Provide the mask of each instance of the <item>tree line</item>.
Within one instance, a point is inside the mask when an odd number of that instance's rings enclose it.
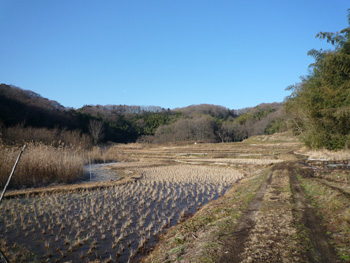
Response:
[[[155,106],[99,105],[86,105],[80,109],[66,108],[55,101],[48,100],[36,93],[5,84],[0,84],[0,129],[1,139],[9,143],[15,143],[22,140],[43,141],[49,142],[55,138],[61,141],[77,141],[78,133],[85,142],[88,135],[92,144],[111,142],[126,143],[135,141],[154,143],[179,142],[225,142],[240,141],[253,135],[276,132],[284,129],[279,119],[282,115],[282,103],[262,104],[255,107],[238,110],[231,110],[221,106],[207,104],[195,105],[171,110]],[[69,132],[72,136],[71,140],[67,140]]]
[[[289,127],[301,138],[306,145],[312,148],[325,148],[333,150],[350,147],[350,8],[348,11],[348,27],[338,32],[320,32],[315,37],[325,40],[333,46],[333,49],[325,50],[311,50],[307,53],[314,58],[315,62],[310,65],[308,74],[301,78],[301,82],[286,88],[292,93],[285,99],[285,109]]]

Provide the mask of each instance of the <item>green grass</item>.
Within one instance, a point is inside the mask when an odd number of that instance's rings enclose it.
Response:
[[[350,258],[350,200],[346,197],[333,189],[316,181],[316,180],[304,178],[301,176],[297,177],[301,184],[302,187],[306,193],[309,200],[315,209],[318,216],[320,216],[327,230],[325,234],[329,237],[335,248],[339,257],[344,261],[348,262]]]

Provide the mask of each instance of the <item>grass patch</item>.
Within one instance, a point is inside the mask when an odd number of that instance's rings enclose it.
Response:
[[[313,206],[315,207],[317,213],[322,219],[327,230],[326,234],[328,235],[340,258],[348,262],[350,258],[350,199],[339,192],[315,180],[298,176],[298,180],[300,180],[302,187],[306,193],[308,198]]]
[[[314,253],[314,246],[311,241],[307,232],[307,229],[304,224],[299,223],[295,223],[294,226],[296,228],[297,232],[297,234],[293,237],[295,241],[299,244],[299,248],[300,248],[302,253],[305,254],[310,253]]]

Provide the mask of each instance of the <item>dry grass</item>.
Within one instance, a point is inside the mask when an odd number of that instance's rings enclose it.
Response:
[[[26,148],[21,158],[10,184],[10,188],[17,188],[38,187],[48,185],[54,183],[72,183],[85,176],[84,164],[105,162],[130,160],[129,156],[124,155],[118,146],[113,146],[105,149],[98,147],[94,147],[89,150],[85,150],[79,147],[60,146],[58,147],[49,145],[29,143]],[[5,146],[0,144],[0,187],[4,187],[10,173],[20,151],[20,147],[12,146]]]
[[[76,132],[25,128],[18,127],[10,130],[24,140],[31,134],[38,133],[37,138],[41,140],[53,138],[54,134],[58,134],[62,140],[49,145],[42,143],[29,143],[24,153],[11,183],[10,187],[17,188],[44,186],[53,183],[68,183],[75,182],[80,176],[84,175],[83,164],[116,161],[120,162],[127,161],[132,166],[144,166],[162,165],[173,161],[192,164],[203,164],[233,166],[258,165],[266,165],[290,158],[288,152],[292,146],[290,142],[296,140],[287,134],[280,134],[267,137],[254,137],[242,143],[182,145],[176,145],[170,144],[161,146],[137,143],[128,145],[118,144],[106,147],[95,147],[88,149],[88,139]],[[0,142],[0,187],[4,186],[19,152],[20,148],[15,146],[5,146]],[[279,140],[278,146],[266,142],[271,142]],[[264,142],[258,145],[253,143],[254,141]]]
[[[114,146],[106,147],[94,147],[90,150],[89,151],[85,151],[84,154],[85,163],[89,163],[89,159],[92,163],[103,163],[119,161],[130,161],[129,157],[123,153],[124,148],[118,145],[112,145]]]
[[[23,127],[23,125],[16,125],[18,126],[9,127],[3,130],[2,137],[3,141],[10,145],[22,144],[30,142],[35,143],[42,143],[46,145],[58,146],[61,145],[82,149],[88,149],[91,145],[91,140],[90,136],[82,133],[78,130],[68,130],[55,128],[53,129],[41,128],[27,127]]]
[[[80,176],[84,174],[83,168],[83,164],[116,161],[121,162],[125,161],[129,162],[130,166],[145,166],[161,165],[174,161],[183,163],[194,164],[203,164],[227,166],[232,166],[236,167],[250,165],[267,165],[291,158],[289,152],[291,148],[290,141],[295,139],[290,139],[285,133],[268,137],[254,137],[242,143],[211,144],[183,145],[163,145],[161,146],[135,143],[126,145],[122,144],[118,144],[107,147],[94,147],[89,150],[83,149],[78,142],[74,143],[79,146],[68,146],[62,143],[59,147],[30,143],[24,153],[14,177],[11,185],[12,187],[21,188],[27,186],[40,186],[52,183],[64,183],[76,181]],[[19,147],[10,147],[0,146],[0,186],[4,185],[19,151]],[[274,145],[265,143],[257,145],[252,142],[257,141],[271,142],[278,139],[279,143]],[[72,142],[77,136],[68,136]]]
[[[313,204],[317,211],[322,217],[328,232],[327,233],[332,241],[339,255],[345,262],[349,262],[350,258],[350,201],[348,197],[335,189],[312,179],[302,178],[300,175],[299,179],[312,204]]]
[[[219,158],[207,159],[193,158],[189,160],[187,159],[181,159],[177,160],[177,162],[188,163],[192,163],[197,164],[201,163],[202,164],[206,163],[210,163],[222,165],[235,165],[239,164],[250,165],[268,165],[270,164],[282,162],[282,160],[270,159],[247,159],[249,158],[241,159],[237,158],[233,159],[227,158]]]
[[[10,186],[17,188],[44,185],[54,182],[61,183],[69,183],[74,181],[84,173],[83,166],[84,161],[81,155],[74,149],[49,146],[41,144],[36,145],[32,144],[28,144],[21,158],[11,182]],[[10,148],[4,147],[0,147],[0,186],[3,187],[6,182],[19,153],[20,149],[15,147]]]
[[[331,161],[346,160],[350,160],[350,150],[328,151],[330,150],[322,149],[324,150],[315,150],[306,152],[305,155],[307,155],[309,160],[327,160]]]
[[[277,143],[281,142],[286,143],[298,143],[298,141],[297,137],[293,136],[291,132],[285,132],[281,133],[277,133],[270,135],[261,135],[253,136],[245,140],[244,142],[259,143],[257,142],[264,143]]]

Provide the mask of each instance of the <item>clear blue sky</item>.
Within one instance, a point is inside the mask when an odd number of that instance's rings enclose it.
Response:
[[[326,42],[314,38],[319,31],[339,31],[347,26],[347,10],[350,6],[349,0],[250,0],[113,0],[109,1],[45,0],[0,0],[0,83],[10,84],[36,92],[65,106],[77,108],[87,104],[103,104],[150,105],[172,108],[204,103],[220,105],[232,109],[254,106],[263,102],[281,102],[287,94],[286,87],[299,81],[299,76],[307,74],[307,66],[314,61],[305,54],[312,48],[332,48]]]

